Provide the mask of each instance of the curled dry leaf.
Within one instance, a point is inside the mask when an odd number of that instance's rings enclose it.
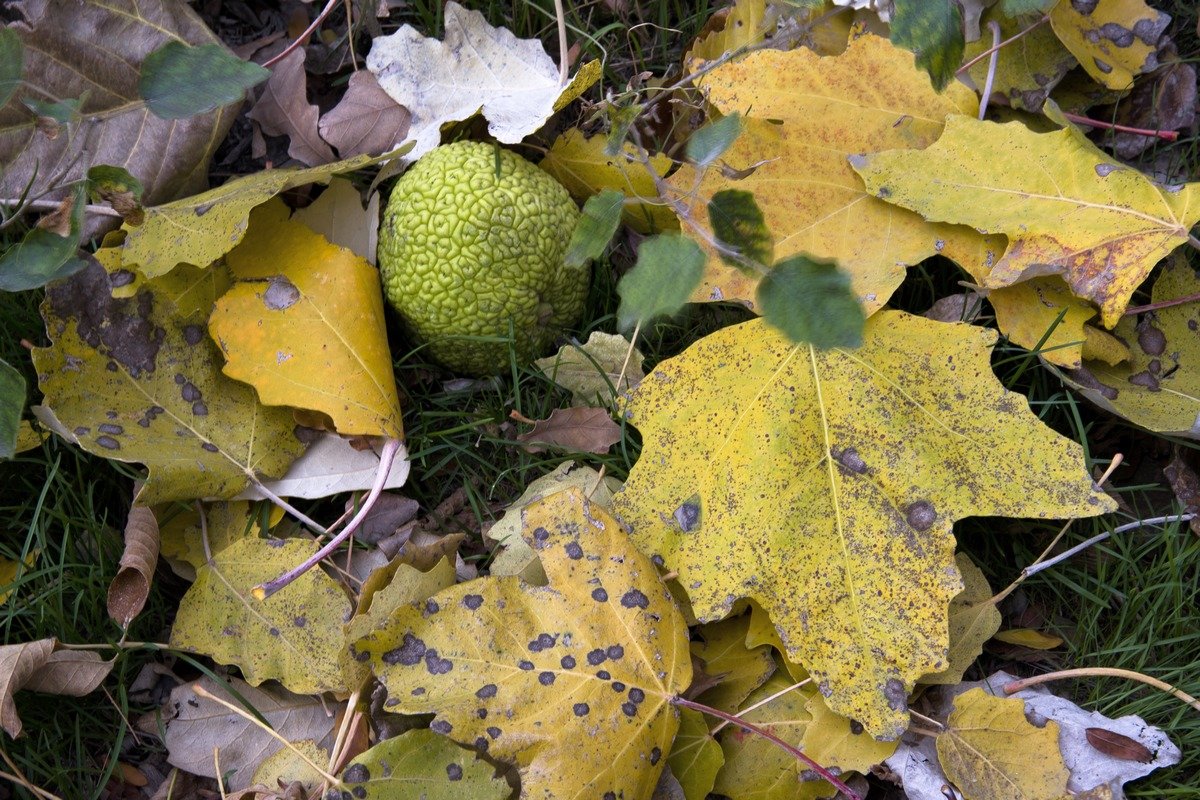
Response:
[[[118,572],[110,584],[107,599],[108,615],[124,629],[143,608],[148,596],[159,552],[159,526],[152,510],[142,506],[133,506],[130,511],[124,533],[125,544]]]
[[[621,440],[621,428],[613,421],[607,409],[574,407],[565,409],[555,409],[547,419],[535,421],[533,430],[517,436],[518,441],[525,443],[525,449],[533,453],[543,452],[550,446],[582,452],[607,453],[612,445]]]
[[[285,136],[289,138],[288,154],[309,167],[334,161],[336,157],[327,143],[321,139],[318,130],[318,108],[307,100],[306,88],[305,53],[303,49],[296,49],[275,66],[258,100],[249,113],[249,117],[256,122],[265,134],[273,136]]]
[[[48,638],[32,642],[0,646],[0,725],[14,739],[22,733],[22,726],[13,698],[16,692],[23,689],[45,693],[80,697],[90,693],[102,682],[111,670],[114,662],[103,660],[96,652],[58,649],[56,640]]]
[[[338,150],[339,155],[343,158],[364,154],[381,154],[390,149],[395,142],[402,141],[408,134],[410,119],[409,111],[394,100],[380,85],[375,75],[368,71],[362,70],[351,75],[346,92],[336,106],[321,117],[318,125],[321,137]]]

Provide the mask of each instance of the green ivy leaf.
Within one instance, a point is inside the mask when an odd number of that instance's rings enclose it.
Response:
[[[743,190],[722,190],[713,195],[707,206],[711,227],[719,242],[741,254],[742,260],[722,254],[723,261],[749,274],[753,269],[742,259],[748,259],[765,268],[772,264],[774,243],[762,212],[751,193]]]
[[[658,316],[674,314],[681,308],[701,280],[706,259],[705,254],[695,242],[678,234],[661,234],[647,239],[640,245],[636,265],[621,281],[617,289],[621,299],[618,311],[618,326],[623,330],[629,330],[638,324],[643,324]]]
[[[732,144],[740,134],[742,129],[741,118],[736,112],[708,123],[697,130],[689,137],[686,147],[686,155],[698,168],[706,167],[722,155]]]
[[[760,308],[767,322],[780,329],[794,342],[811,344],[819,349],[842,347],[852,348],[861,345],[865,314],[852,288],[849,276],[832,263],[815,261],[801,255],[779,262],[759,284],[757,297]]]
[[[614,235],[620,223],[625,196],[621,191],[606,189],[585,201],[580,219],[573,233],[564,259],[566,266],[576,268],[581,267],[590,260],[599,258]]]
[[[170,41],[143,59],[138,90],[153,114],[164,119],[181,119],[215,109],[242,99],[246,90],[266,80],[271,74],[269,70],[238,58],[219,45],[213,44],[190,47],[178,41]]]
[[[953,0],[895,0],[895,8],[891,24],[891,41],[896,45],[912,51],[916,56],[916,64],[928,72],[936,89],[940,92],[952,79],[961,62],[965,45],[960,8]]]

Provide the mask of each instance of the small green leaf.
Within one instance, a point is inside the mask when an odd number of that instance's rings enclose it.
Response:
[[[610,131],[608,135],[605,151],[606,156],[613,157],[622,151],[629,130],[645,108],[642,104],[638,104],[619,108],[610,114]]]
[[[208,111],[241,100],[246,90],[266,80],[271,73],[261,66],[238,59],[220,45],[212,44],[191,47],[177,41],[171,41],[148,55],[142,63],[138,91],[153,114],[164,119],[180,119]]]
[[[682,307],[702,278],[706,259],[705,254],[695,242],[678,234],[661,234],[647,239],[640,245],[636,265],[621,281],[617,290],[621,298],[618,314],[618,325],[623,330],[630,330],[637,324],[643,324],[657,316],[674,314]]]
[[[67,125],[78,120],[80,116],[81,99],[70,99],[59,101],[45,101],[32,98],[24,98],[22,102],[38,117],[52,120],[61,125]]]
[[[1005,16],[1010,18],[1026,14],[1041,13],[1048,11],[1050,7],[1054,6],[1057,0],[1001,0],[1000,9]]]
[[[961,62],[965,45],[960,11],[957,3],[952,0],[895,0],[890,39],[892,43],[911,51],[916,55],[916,64],[930,74],[934,87],[940,92],[952,79]]]
[[[567,266],[576,268],[581,267],[590,260],[600,257],[619,226],[621,218],[625,196],[621,191],[606,189],[585,201],[580,219],[573,233],[564,261]]]
[[[90,197],[95,200],[99,200],[116,193],[129,192],[136,199],[140,199],[143,192],[143,185],[139,180],[122,167],[109,165],[98,165],[90,168],[87,173]]]
[[[765,219],[752,194],[742,190],[723,190],[716,193],[708,203],[708,212],[712,229],[716,237],[723,245],[736,251],[743,258],[739,259],[722,254],[722,258],[725,262],[746,272],[753,272],[752,268],[744,262],[748,260],[766,268],[773,262],[773,238],[766,226]]]
[[[794,342],[811,344],[820,349],[840,347],[852,348],[861,345],[865,314],[852,288],[849,276],[832,263],[815,261],[803,256],[795,256],[778,263],[759,284],[757,296],[759,306],[767,322],[780,329]]]
[[[740,117],[736,112],[708,123],[697,130],[689,137],[686,147],[686,156],[699,167],[706,167],[722,155],[732,144],[741,132],[742,126]]]
[[[23,65],[23,46],[17,33],[11,28],[0,28],[0,107],[6,106],[20,84]]]
[[[12,458],[15,452],[20,419],[26,397],[26,383],[20,372],[4,361],[0,359],[0,459]]]
[[[82,226],[84,207],[84,188],[81,183],[76,190],[70,215],[70,234],[65,236],[38,226],[29,231],[21,241],[12,246],[0,256],[0,291],[18,292],[41,287],[52,281],[74,274],[85,266],[86,262],[76,256]]]

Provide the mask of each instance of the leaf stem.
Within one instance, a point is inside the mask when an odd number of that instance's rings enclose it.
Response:
[[[1194,293],[1180,297],[1140,306],[1129,307],[1123,313],[1124,316],[1130,316],[1175,306],[1183,305],[1200,300],[1200,293]]]
[[[796,689],[804,686],[811,682],[811,677],[788,686],[778,691],[739,711],[739,714],[745,714],[771,702],[781,696]],[[710,735],[715,736],[718,732],[731,723],[727,720],[721,720],[723,721],[709,731]]]
[[[23,203],[17,198],[0,198],[0,206],[12,207],[19,211],[24,212],[30,210],[54,210],[60,206],[60,202],[52,200],[28,200]],[[121,214],[108,205],[89,204],[84,206],[85,212],[101,216],[107,216],[120,218]]]
[[[367,497],[357,513],[344,528],[325,545],[302,564],[286,573],[270,581],[255,587],[251,592],[254,597],[261,601],[288,585],[329,555],[353,534],[368,514],[380,495],[386,483],[396,456],[402,444],[399,439],[387,439],[380,454],[380,462],[374,483]]]
[[[1000,24],[996,20],[992,20],[987,24],[993,35],[993,41],[985,83],[981,96],[978,114],[978,119],[982,121],[985,117],[990,97],[992,93],[998,60],[999,51],[1001,47],[1000,41],[1001,31]]]
[[[554,0],[560,52],[559,59],[559,80],[560,88],[565,88],[567,84],[568,68],[568,51],[565,12],[562,0]]]
[[[997,43],[991,48],[982,52],[964,64],[956,70],[956,75],[960,75],[985,58],[989,57],[1004,47],[1018,40],[1049,20],[1049,16],[1046,15],[1008,39]]]
[[[1158,138],[1172,143],[1178,139],[1178,131],[1136,128],[1097,120],[1069,112],[1063,112],[1064,117],[1074,123],[1086,126]]]
[[[281,52],[264,63],[263,67],[269,69],[282,60],[299,47],[311,36],[341,0],[330,0],[306,30],[302,33]]]
[[[1130,670],[1101,667],[1071,669],[1048,673],[1007,683],[1003,687],[1005,694],[1013,694],[1031,686],[1063,679],[1082,677],[1115,677],[1138,681],[1170,694],[1200,712],[1200,700],[1156,678]]]
[[[780,738],[765,728],[743,720],[734,715],[679,696],[671,697],[670,702],[675,705],[692,709],[724,720],[743,729],[767,739],[789,754],[807,764],[815,772],[852,800],[862,800],[862,798],[827,768],[819,764],[798,748]]]
[[[1040,564],[1034,565],[1025,569],[1021,575],[1028,577],[1051,567],[1084,550],[1109,538],[1113,535],[1151,525],[1189,521],[1196,516],[1193,512],[1176,515],[1168,515],[1134,521],[1117,527],[1093,537]]]

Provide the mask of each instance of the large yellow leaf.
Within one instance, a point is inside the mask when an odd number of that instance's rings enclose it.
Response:
[[[982,570],[963,552],[956,554],[955,560],[963,579],[964,589],[951,602],[949,608],[949,644],[947,668],[940,672],[922,676],[920,684],[954,685],[961,682],[967,669],[974,663],[981,653],[984,643],[996,633],[1002,621],[1001,614],[992,600],[993,592]]]
[[[737,189],[753,192],[775,241],[774,255],[779,260],[798,253],[835,260],[852,275],[854,288],[869,313],[883,306],[904,277],[906,267],[943,251],[951,238],[980,239],[973,231],[960,227],[928,224],[915,214],[900,212],[868,194],[846,160],[850,155],[890,148],[922,148],[937,140],[947,115],[969,113],[977,100],[962,84],[951,84],[942,95],[934,91],[925,72],[915,67],[913,55],[882,38],[868,35],[852,41],[842,56],[822,57],[806,49],[760,51],[715,69],[699,82],[711,103],[723,113],[749,114],[743,133],[722,158],[737,170],[759,165],[750,176],[737,180],[712,167],[701,176],[685,166],[669,182],[690,204],[692,218],[708,231],[706,203],[718,190]],[[711,257],[703,280],[692,299],[754,301],[757,280]]]
[[[323,412],[331,418],[340,434],[402,437],[401,415],[386,334],[379,273],[358,255],[332,244],[300,222],[290,220],[288,208],[277,198],[252,210],[246,238],[225,257],[236,282],[217,302],[208,326],[226,359],[224,374],[253,386],[264,403],[291,406]]]
[[[205,334],[205,323],[214,299],[229,281],[224,269],[199,270],[185,265],[161,277],[141,283],[134,298],[113,298],[112,286],[130,274],[121,261],[118,250],[106,248],[95,253],[98,262],[48,289],[42,310],[52,344],[32,353],[47,404],[87,451],[111,459],[145,463],[150,473],[136,501],[145,504],[200,497],[231,497],[243,490],[254,476],[280,476],[304,448],[295,436],[291,409],[261,405],[251,388],[222,375],[220,353]]]
[[[987,278],[987,286],[1005,286],[1033,276],[1060,273],[1077,296],[1091,300],[1101,308],[1103,325],[1110,328],[1116,324],[1136,288],[1160,259],[1188,240],[1190,228],[1200,219],[1200,202],[1195,183],[1169,192],[1142,174],[1113,160],[1097,149],[1073,126],[1049,133],[1035,133],[1018,122],[999,124],[961,116],[950,118],[938,143],[922,151],[894,150],[850,159],[872,193],[934,221],[960,223],[1009,236],[1011,246]]]
[[[992,103],[1002,97],[1012,107],[1038,113],[1050,92],[1076,63],[1076,58],[1064,47],[1049,25],[1039,25],[1026,32],[1030,20],[1021,16],[1007,16],[999,5],[994,5],[985,11],[980,21],[985,30],[988,23],[995,22],[1000,26],[1001,37],[1006,40],[1021,32],[1022,36],[999,50],[992,85]],[[963,54],[964,61],[971,61],[993,46],[992,36],[983,36],[973,42],[967,43]],[[982,88],[988,80],[989,59],[985,57],[976,63],[968,72],[976,87]]]
[[[1095,404],[1149,430],[1200,440],[1200,334],[1200,306],[1191,302],[1121,319],[1113,333],[1129,345],[1129,361],[1113,365],[1097,360],[1085,361],[1081,368],[1063,372],[1064,379]],[[1193,295],[1200,291],[1200,280],[1182,255],[1178,255],[1166,265],[1154,284],[1152,299],[1156,303]]]
[[[945,731],[936,738],[937,752],[943,770],[968,800],[1056,800],[1067,796],[1067,781],[1070,776],[1059,750],[1058,723],[1048,719],[1040,729],[1025,719],[1025,702],[1017,698],[1001,698],[990,695],[981,688],[975,688],[957,697]]]
[[[679,724],[671,698],[686,688],[692,677],[685,624],[652,562],[633,548],[621,526],[601,509],[587,502],[579,489],[567,489],[525,509],[523,535],[537,551],[549,580],[548,586],[531,586],[514,577],[479,579],[447,589],[426,601],[399,608],[385,626],[352,645],[358,658],[367,658],[387,689],[395,711],[438,714],[430,728],[520,767],[522,797],[650,797]]]
[[[1163,12],[1152,9],[1142,0],[1109,0],[1086,2],[1061,0],[1050,11],[1050,20],[1053,31],[1078,60],[1092,78],[1111,89],[1122,90],[1131,88],[1135,76],[1158,68],[1157,52],[1160,38],[1170,23],[1171,17]]]
[[[868,320],[861,349],[820,352],[792,344],[760,319],[721,330],[660,365],[634,392],[626,416],[643,432],[643,452],[614,504],[641,549],[661,557],[687,591],[701,621],[725,617],[739,597],[753,598],[771,615],[790,658],[805,665],[836,712],[860,721],[877,737],[895,738],[907,727],[906,695],[918,676],[947,668],[947,605],[962,587],[953,554],[952,522],[968,515],[1047,517],[1091,516],[1116,507],[1092,486],[1080,446],[1049,430],[1031,413],[1023,396],[1006,392],[991,372],[989,360],[994,334],[968,325],[941,323],[886,310]]]

